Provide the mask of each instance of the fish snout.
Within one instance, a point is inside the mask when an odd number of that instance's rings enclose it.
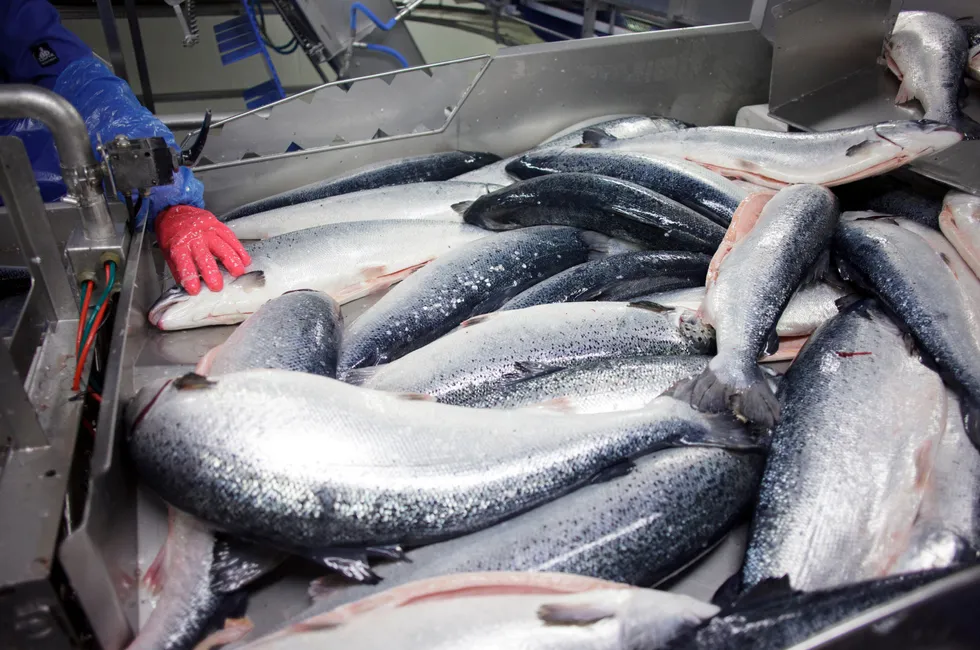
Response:
[[[153,325],[162,330],[168,329],[167,325],[166,316],[167,312],[174,306],[189,300],[190,296],[183,288],[178,285],[171,288],[164,292],[150,308],[147,315],[148,321]]]
[[[920,130],[925,133],[942,132],[949,132],[960,133],[955,127],[935,120],[928,119],[923,119],[915,121],[915,123]]]

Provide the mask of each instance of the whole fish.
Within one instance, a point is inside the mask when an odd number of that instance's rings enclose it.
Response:
[[[539,226],[509,232],[474,242],[439,258],[395,287],[352,323],[341,353],[339,371],[343,374],[353,368],[382,364],[398,358],[440,337],[467,319],[496,309],[507,300],[544,279],[616,246],[614,241],[602,235],[563,226]]]
[[[292,620],[301,620],[389,588],[430,577],[473,571],[558,571],[642,586],[654,586],[706,552],[734,526],[754,496],[763,463],[760,456],[715,448],[668,449],[641,457],[630,472],[605,481],[585,486],[559,499],[473,534],[412,550],[406,555],[411,562],[379,565],[376,570],[383,580],[380,585],[351,585],[326,591],[312,606]],[[318,580],[311,589],[315,591],[322,589]]]
[[[458,202],[472,200],[499,187],[482,183],[469,183],[452,180],[419,183],[390,187],[384,187],[353,192],[258,213],[229,222],[228,226],[240,240],[261,240],[302,229],[335,223],[359,221],[396,219],[461,221],[461,215],[450,207]]]
[[[750,193],[728,179],[699,165],[680,160],[607,149],[575,149],[532,151],[507,164],[507,171],[521,180],[553,173],[584,172],[619,178],[651,189],[700,213],[727,228],[738,205]]]
[[[602,300],[623,301],[654,291],[662,291],[694,286],[703,284],[710,259],[706,254],[681,251],[638,251],[619,254],[580,264],[559,273],[527,289],[504,304],[500,309],[507,310],[520,309],[540,304]]]
[[[626,138],[672,130],[688,128],[688,124],[669,118],[626,115],[613,118],[604,118],[590,119],[558,132],[530,151],[564,149],[577,146],[582,142],[583,133],[588,129],[598,129],[617,138]],[[523,152],[457,177],[457,180],[473,181],[505,185],[511,184],[516,180],[507,169],[507,165],[521,156]]]
[[[942,232],[975,274],[980,276],[980,197],[951,190],[944,199],[942,211],[939,217],[939,226]]]
[[[980,455],[966,434],[957,398],[952,392],[947,392],[948,413],[945,432],[942,437],[928,481],[924,497],[915,521],[911,541],[905,555],[899,562],[900,571],[911,571],[946,567],[961,563],[975,563],[980,557]]]
[[[742,587],[748,589],[769,579],[786,576],[794,589],[817,590],[889,575],[907,546],[946,423],[946,392],[938,375],[923,365],[904,343],[901,330],[871,300],[854,304],[817,331],[789,369],[779,388],[783,419],[774,430],[742,571]]]
[[[762,186],[777,189],[789,184],[809,183],[832,186],[891,171],[919,157],[939,152],[960,141],[963,136],[952,127],[927,120],[887,122],[820,133],[778,132],[737,127],[701,127],[622,140],[601,139],[592,142],[604,148],[685,159],[699,164],[730,178],[743,179]]]
[[[897,17],[893,31],[886,44],[884,58],[887,66],[902,83],[894,100],[896,104],[903,104],[916,98],[924,109],[924,118],[953,126],[975,137],[980,133],[980,126],[962,114],[959,105],[960,90],[968,55],[968,44],[966,36],[954,20],[940,13],[924,11],[902,11]]]
[[[595,231],[653,248],[713,253],[724,236],[724,228],[694,211],[651,190],[629,182],[593,174],[564,173],[548,175],[519,182],[481,197],[469,204],[459,206],[466,222],[492,230],[505,230],[534,225],[567,225]]]
[[[521,408],[535,406],[559,412],[578,413],[598,413],[636,409],[643,407],[679,381],[698,374],[705,368],[711,357],[700,355],[669,355],[665,356],[645,356],[605,359],[581,363],[543,375],[507,383],[480,397],[465,401],[462,405],[480,408]]]
[[[223,291],[213,292],[204,290],[194,297],[178,286],[166,291],[148,311],[149,322],[164,331],[240,322],[270,299],[292,290],[307,289],[322,291],[341,304],[375,293],[396,283],[441,254],[487,235],[486,231],[468,225],[448,222],[382,220],[335,224],[293,232],[245,246],[253,259],[248,272],[236,279],[226,275]]]
[[[468,650],[474,648],[511,647],[529,650],[563,648],[570,650],[639,650],[659,648],[684,631],[715,614],[719,608],[684,595],[630,587],[611,582],[558,574],[508,573],[458,574],[404,585],[307,620],[249,645],[257,650],[287,649],[356,648],[367,650],[426,650],[432,648]]]
[[[460,175],[499,160],[498,156],[490,153],[455,151],[430,154],[380,162],[358,168],[346,174],[310,184],[245,204],[221,216],[220,221],[227,221],[275,209],[348,193],[388,186],[404,185],[421,182],[449,180]]]
[[[867,611],[895,600],[919,588],[951,575],[952,571],[945,569],[906,574],[851,584],[831,589],[810,592],[790,589],[783,581],[761,584],[758,595],[748,593],[743,600],[714,617],[698,628],[684,633],[667,646],[671,650],[782,650],[806,642],[819,633]]]
[[[764,206],[757,222],[722,260],[718,268],[718,277],[708,289],[699,313],[704,322],[715,327],[718,354],[699,377],[686,385],[678,396],[688,396],[693,405],[703,410],[720,411],[728,408],[741,418],[768,427],[779,421],[779,406],[756,362],[763,352],[774,352],[778,343],[777,322],[806,273],[815,263],[831,239],[838,217],[837,200],[828,189],[814,185],[797,185],[783,189]]]
[[[968,272],[957,272],[965,266],[952,249],[937,250],[938,244],[911,230],[907,221],[885,217],[842,219],[835,235],[835,244],[840,253],[839,260],[842,276],[873,290],[912,334],[919,348],[941,371],[945,380],[959,392],[967,432],[975,445],[980,445],[980,308],[977,296],[980,291],[977,278]]]
[[[682,402],[663,395],[643,410],[585,416],[568,416],[511,410],[485,410],[475,419],[473,410],[368,390],[314,375],[280,370],[250,370],[209,381],[194,375],[145,387],[127,409],[130,454],[144,483],[172,505],[198,516],[226,532],[311,557],[354,578],[371,579],[364,556],[351,557],[349,549],[380,549],[392,544],[424,544],[472,532],[542,504],[589,482],[609,467],[669,446],[716,445],[750,448],[756,444],[734,420],[723,415],[701,414]]]
[[[601,358],[672,354],[705,354],[715,349],[710,330],[693,322],[693,313],[683,310],[649,309],[624,303],[598,303],[563,303],[482,315],[463,323],[461,328],[391,363],[371,369],[358,376],[356,370],[348,375],[348,380],[363,380],[364,385],[374,389],[425,394],[445,403],[458,403],[483,396],[498,389],[501,383],[546,372],[578,362]]]
[[[776,326],[776,332],[779,337],[795,337],[808,335],[839,312],[838,301],[851,293],[849,289],[842,288],[843,283],[836,280],[832,282],[813,282],[801,285],[793,295],[780,316]],[[705,293],[704,286],[645,295],[637,298],[637,301],[651,302],[668,307],[697,310],[703,301]]]
[[[234,593],[277,566],[284,559],[280,553],[265,551],[242,542],[216,538],[210,526],[189,515],[171,509],[169,533],[164,548],[143,579],[152,586],[162,587],[162,592],[148,619],[127,650],[191,650],[204,634],[211,619]],[[237,638],[248,632],[250,628],[242,628]]]
[[[210,354],[207,372],[199,374],[219,375],[255,368],[278,368],[335,377],[343,327],[343,321],[338,305],[327,295],[318,291],[296,290],[284,294],[264,304],[232,333],[230,337]]]
[[[169,534],[160,554],[147,572],[145,580],[162,590],[158,603],[132,645],[133,650],[176,650],[194,648],[211,620],[235,593],[280,564],[285,556],[278,551],[257,547],[239,540],[217,536],[211,526],[192,516],[171,508]],[[310,291],[294,291],[269,301],[237,328],[228,339],[205,356],[197,368],[213,376],[255,368],[277,368],[334,376],[342,323],[339,308],[326,294]],[[234,638],[244,635],[248,629],[230,628]]]

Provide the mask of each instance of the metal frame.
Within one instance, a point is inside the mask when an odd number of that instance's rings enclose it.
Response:
[[[71,381],[74,368],[74,338],[79,314],[60,252],[48,223],[23,143],[15,137],[0,137],[0,194],[7,205],[24,265],[29,268],[33,281],[23,312],[10,340],[0,343],[0,393],[5,401],[0,423],[7,446],[0,459],[0,548],[0,640],[4,647],[68,648],[78,640],[75,617],[62,603],[63,578],[55,566],[56,546],[65,511],[66,494],[78,430],[81,402],[72,400]]]

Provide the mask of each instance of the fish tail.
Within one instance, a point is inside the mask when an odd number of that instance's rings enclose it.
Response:
[[[712,363],[697,377],[681,383],[675,390],[675,396],[681,399],[687,399],[691,405],[701,411],[715,413],[730,411],[740,420],[766,427],[773,427],[779,420],[779,404],[764,374],[754,362],[750,367],[742,369],[732,377],[721,369],[721,364]]]

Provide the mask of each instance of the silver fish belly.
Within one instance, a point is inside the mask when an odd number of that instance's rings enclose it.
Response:
[[[835,244],[840,253],[841,272],[876,293],[912,334],[921,351],[940,368],[944,378],[959,393],[967,431],[976,446],[980,443],[980,306],[980,281],[968,271],[966,265],[938,233],[913,230],[917,224],[898,219],[873,216],[842,219],[835,235]]]
[[[458,403],[493,392],[500,383],[581,361],[601,358],[667,354],[703,354],[712,351],[714,343],[709,330],[691,322],[693,315],[685,310],[652,311],[624,303],[603,302],[541,305],[520,310],[492,313],[472,319],[456,331],[391,363],[378,367],[363,383],[368,387],[383,390],[422,393],[448,403]]]
[[[701,376],[686,386],[683,392],[697,408],[712,411],[730,409],[741,418],[770,427],[779,420],[779,406],[757,364],[757,360],[764,351],[773,351],[777,335],[775,329],[780,316],[805,275],[829,243],[839,215],[836,198],[828,189],[813,185],[798,185],[781,190],[763,209],[758,221],[747,235],[722,259],[717,280],[708,288],[700,312],[703,320],[715,328],[718,353]]]
[[[897,567],[901,571],[915,571],[952,566],[959,563],[974,563],[980,553],[980,461],[980,455],[966,434],[957,398],[951,391],[947,391],[948,412],[945,432],[939,445],[907,550]]]
[[[749,588],[768,578],[787,576],[793,589],[816,590],[888,575],[906,547],[944,429],[947,416],[945,390],[938,375],[924,366],[903,342],[902,332],[873,301],[860,301],[817,331],[789,370],[779,389],[783,418],[774,431],[742,574],[743,588]]]
[[[759,455],[704,448],[668,449],[637,459],[635,468],[627,475],[579,489],[555,501],[481,531],[456,539],[419,548],[407,553],[411,563],[387,564],[376,568],[384,582],[375,586],[349,586],[334,590],[292,620],[300,621],[380,591],[425,578],[474,571],[557,571],[641,586],[653,586],[702,554],[732,527],[754,496],[763,463]]]
[[[482,183],[469,183],[449,180],[370,189],[266,211],[231,221],[227,225],[240,240],[261,240],[302,229],[330,224],[358,221],[400,219],[419,220],[462,221],[462,216],[450,207],[456,203],[473,200],[499,187]]]
[[[389,287],[441,254],[487,235],[486,231],[463,224],[433,221],[412,221],[383,220],[326,225],[286,234],[246,246],[253,260],[245,275],[235,279],[225,273],[224,289],[216,293],[205,289],[194,297],[177,287],[165,292],[149,311],[148,318],[153,325],[165,330],[183,329],[240,322],[270,299],[292,290],[307,289],[323,291],[342,304]]]
[[[680,158],[697,163],[726,176],[777,189],[788,184],[809,183],[832,186],[891,171],[921,156],[936,153],[960,141],[963,135],[948,126],[930,122],[896,121],[819,133],[781,133],[737,127],[701,127],[607,143],[604,148]]]
[[[144,388],[128,407],[129,450],[142,479],[165,500],[232,534],[313,556],[326,547],[365,547],[401,543],[422,544],[471,532],[558,497],[586,483],[607,467],[669,446],[705,444],[752,448],[755,444],[741,427],[727,416],[700,414],[685,403],[663,396],[643,410],[587,416],[568,416],[488,409],[475,418],[472,409],[414,400],[351,386],[323,377],[280,370],[255,370],[226,375],[207,383],[193,376]]]
[[[581,363],[537,377],[516,380],[478,398],[465,401],[462,405],[481,408],[515,408],[536,407],[551,411],[567,413],[599,413],[642,408],[679,381],[698,374],[706,367],[710,357],[702,355],[645,356],[605,359]]]

